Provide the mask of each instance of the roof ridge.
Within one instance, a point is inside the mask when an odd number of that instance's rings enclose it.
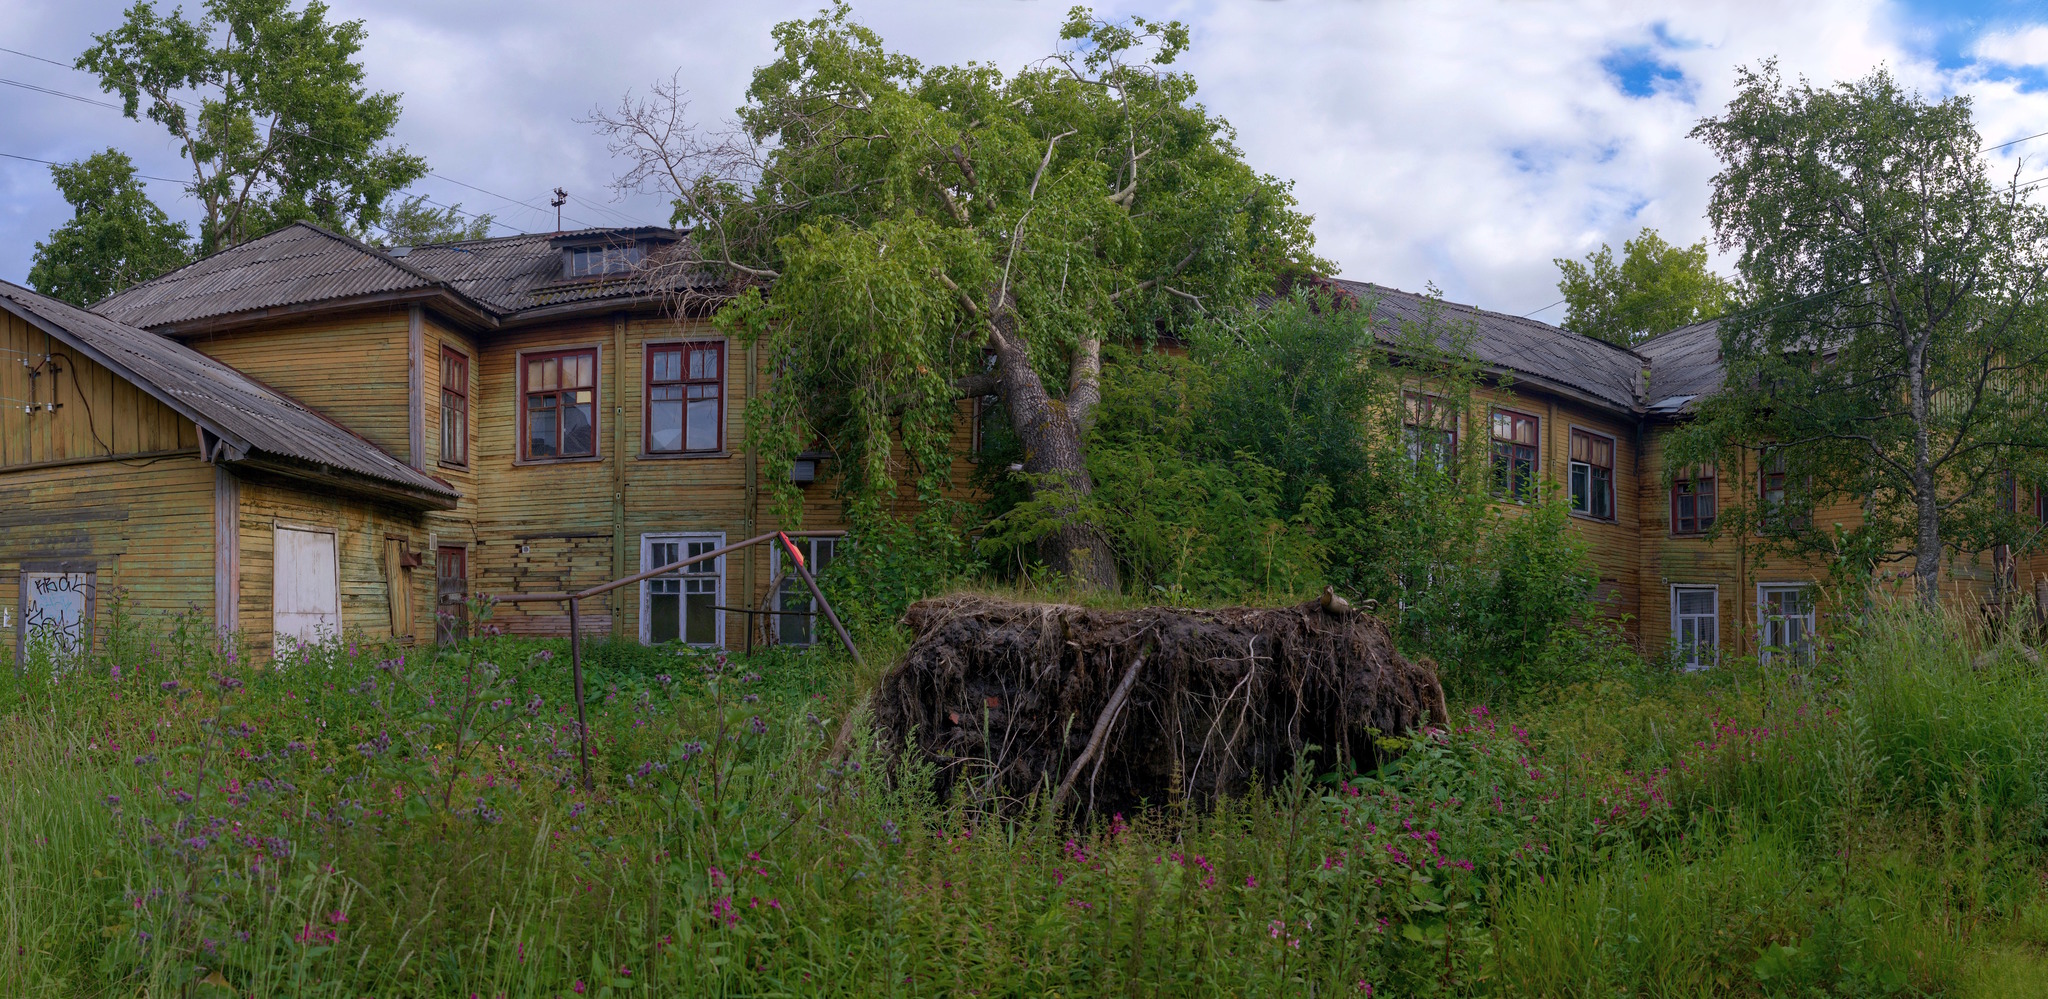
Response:
[[[1376,288],[1380,288],[1421,299],[1434,299],[1447,307],[1537,327],[1571,338],[1591,343],[1609,350],[1632,356],[1641,361],[1648,361],[1632,348],[1620,346],[1601,339],[1528,317],[1496,311],[1469,304],[1454,302],[1440,296],[1433,296],[1367,281],[1358,281],[1350,279],[1337,279]]]

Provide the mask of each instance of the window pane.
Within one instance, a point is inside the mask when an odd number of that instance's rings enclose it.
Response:
[[[528,428],[528,456],[538,458],[555,456],[558,436],[557,417],[552,396],[529,397]]]
[[[680,378],[680,351],[666,350],[657,352],[653,356],[653,378],[658,381],[674,381]]]
[[[1581,462],[1572,462],[1569,467],[1571,498],[1571,509],[1577,512],[1588,512],[1591,508],[1591,475],[1589,466]]]
[[[1613,517],[1612,486],[1611,471],[1606,468],[1596,467],[1592,472],[1593,494],[1593,515],[1603,519],[1608,519]]]
[[[594,426],[589,393],[577,393],[581,398],[577,404],[565,406],[563,412],[562,455],[586,455],[594,453]]]
[[[674,641],[681,637],[680,595],[673,593],[652,593],[649,599],[649,641],[657,643]]]
[[[689,593],[684,596],[686,603],[685,641],[694,645],[711,645],[716,643],[715,593]]]
[[[681,450],[683,406],[680,401],[656,401],[650,403],[649,450],[665,452]]]
[[[688,405],[688,432],[687,449],[695,451],[712,451],[718,449],[718,435],[719,400],[714,397],[707,399],[693,398]]]

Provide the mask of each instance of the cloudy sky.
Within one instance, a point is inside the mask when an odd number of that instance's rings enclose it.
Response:
[[[1432,281],[1454,300],[1557,321],[1554,257],[1579,256],[1651,225],[1677,243],[1709,236],[1702,214],[1715,162],[1686,132],[1729,99],[1735,67],[1775,55],[1788,75],[1828,82],[1861,76],[1882,63],[1927,95],[1972,94],[1987,145],[2048,131],[2048,1],[1818,0],[1659,3],[1434,0],[1097,0],[1098,13],[1182,19],[1193,28],[1192,69],[1208,105],[1232,121],[1255,168],[1295,181],[1301,205],[1315,216],[1319,250],[1348,276],[1417,290]],[[363,57],[372,87],[405,95],[397,140],[428,159],[436,173],[416,188],[438,201],[496,214],[503,233],[554,228],[546,192],[559,184],[571,192],[567,224],[661,223],[666,208],[650,197],[616,199],[607,185],[619,166],[579,116],[678,70],[700,117],[716,123],[739,103],[751,69],[769,59],[769,27],[814,12],[823,0],[677,0],[599,4],[506,0],[331,0],[334,19],[363,19],[369,34]],[[0,0],[0,53],[0,248],[0,279],[23,280],[36,242],[69,216],[40,160],[67,161],[113,145],[133,155],[145,175],[180,178],[178,152],[160,130],[105,108],[20,86],[103,99],[91,78],[64,65],[119,19],[126,0]],[[1050,52],[1069,0],[857,0],[855,13],[897,48],[929,63],[979,60],[1014,69]],[[1999,173],[2048,177],[2048,137],[1992,152]],[[152,181],[150,193],[174,215],[191,217],[193,204],[175,181]]]

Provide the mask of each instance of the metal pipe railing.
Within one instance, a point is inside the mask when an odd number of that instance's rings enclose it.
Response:
[[[572,673],[579,729],[579,756],[583,786],[588,790],[592,785],[589,771],[587,718],[584,681],[580,653],[580,599],[606,594],[621,587],[677,572],[687,566],[713,559],[768,541],[779,539],[792,558],[794,567],[806,584],[857,665],[863,665],[860,655],[790,538],[795,537],[844,537],[845,531],[778,531],[763,534],[664,566],[574,592],[553,592],[526,594],[511,594],[490,598],[495,603],[568,602]]]

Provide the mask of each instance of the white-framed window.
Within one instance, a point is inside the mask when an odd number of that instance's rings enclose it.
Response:
[[[1816,616],[1810,583],[1796,583],[1761,583],[1757,588],[1759,632],[1759,658],[1767,663],[1775,652],[1787,653],[1804,662],[1812,655]]]
[[[1674,652],[1683,667],[1690,670],[1702,669],[1714,665],[1718,656],[1718,626],[1719,622],[1718,587],[1675,585],[1671,587],[1672,631]]]
[[[675,573],[641,582],[640,640],[649,644],[679,640],[691,646],[722,647],[724,643],[724,614],[715,608],[724,605],[724,556],[691,564]],[[641,545],[641,571],[647,571],[721,548],[725,543],[723,533],[643,534]]]
[[[775,617],[776,639],[778,643],[795,646],[809,646],[815,642],[819,633],[816,615],[821,612],[803,579],[792,570],[782,581],[776,595],[776,610],[786,612]],[[839,538],[793,538],[791,541],[804,556],[806,566],[814,576],[823,572],[837,554]],[[786,554],[778,543],[771,547],[771,579],[781,575],[788,563]]]

